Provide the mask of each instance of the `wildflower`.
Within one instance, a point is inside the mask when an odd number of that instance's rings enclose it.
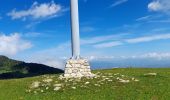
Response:
[[[121,73],[115,73],[117,74],[113,74],[115,75],[119,75]]]
[[[42,89],[41,92],[44,92]]]
[[[126,75],[121,75],[123,77]]]
[[[26,92],[30,93],[32,91],[30,90],[26,90]]]
[[[38,93],[36,92],[38,91],[34,91],[34,94]]]
[[[87,82],[84,84],[89,84],[91,82]]]
[[[135,78],[132,78],[132,80],[135,80]]]
[[[48,88],[50,87],[46,87],[46,90],[50,89]]]
[[[76,87],[72,87],[72,89],[76,89]]]

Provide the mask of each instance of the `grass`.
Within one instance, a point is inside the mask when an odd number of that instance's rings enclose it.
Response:
[[[170,96],[170,68],[157,68],[153,69],[149,68],[117,68],[119,69],[100,70],[96,70],[92,72],[97,73],[101,72],[100,73],[100,77],[92,79],[82,79],[81,81],[73,80],[71,81],[67,80],[67,82],[64,80],[59,80],[58,77],[60,75],[49,75],[34,77],[18,79],[2,80],[0,80],[0,100],[169,100]],[[26,91],[30,85],[31,84],[36,81],[41,81],[46,77],[51,77],[49,76],[53,76],[53,81],[56,81],[65,85],[63,87],[60,91],[55,91],[51,88],[42,93],[38,92],[39,93],[29,92],[31,93],[26,92]],[[128,83],[120,83],[116,78],[118,77],[122,78],[121,75],[125,75],[124,79],[130,80],[130,82]],[[143,75],[147,73],[157,73],[157,75],[156,76],[148,75]],[[131,78],[134,78],[139,80],[138,82],[132,81]],[[102,82],[105,84],[101,84],[100,81],[104,79],[106,79],[106,80]],[[111,82],[107,81],[108,80],[105,78],[108,78],[112,80]],[[86,82],[90,82],[90,84],[85,85]],[[100,86],[95,86],[95,84],[100,84]],[[116,73],[120,73],[119,75],[115,75]],[[76,89],[71,88],[76,86]],[[39,88],[43,89],[43,86]],[[112,76],[114,77],[109,77]],[[80,87],[83,86],[85,87]]]

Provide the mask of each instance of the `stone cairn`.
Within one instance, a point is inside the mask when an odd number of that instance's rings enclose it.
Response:
[[[90,66],[88,62],[88,60],[82,59],[71,59],[67,61],[66,64],[64,76],[66,78],[73,78],[88,77],[94,77],[95,75],[96,74],[92,74],[91,71]]]

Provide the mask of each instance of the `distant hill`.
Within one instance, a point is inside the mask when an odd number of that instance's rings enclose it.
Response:
[[[39,75],[48,74],[61,73],[64,72],[60,69],[55,68],[41,64],[31,63],[26,63],[22,61],[19,61],[11,59],[5,56],[0,56],[0,77],[1,79],[14,78],[18,78],[29,77]]]

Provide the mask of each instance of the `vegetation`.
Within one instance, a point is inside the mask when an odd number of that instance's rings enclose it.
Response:
[[[97,74],[98,74],[98,77],[91,79],[86,79],[84,78],[80,80],[78,79],[74,80],[72,79],[64,80],[60,80],[59,77],[60,74],[47,75],[43,75],[34,77],[17,79],[12,79],[0,80],[0,100],[169,100],[170,96],[170,68],[157,68],[153,69],[149,68],[118,68],[116,69],[102,70],[98,70],[92,71]],[[35,82],[45,82],[46,79],[53,79],[48,82],[47,83],[52,86],[47,89],[41,86],[37,88],[30,88],[30,85]],[[56,91],[52,88],[54,83],[63,84],[62,88],[61,89]],[[37,91],[39,90],[45,90],[43,91]],[[28,92],[29,88],[31,91]],[[103,81],[101,83],[101,80],[105,80]],[[127,80],[125,81],[120,81],[122,80]]]
[[[63,71],[59,69],[53,68],[45,65],[33,63],[26,63],[24,62],[11,59],[8,59],[10,58],[4,56],[0,56],[0,79],[19,78],[28,77],[40,75],[47,74],[51,73],[50,74],[62,73]]]

